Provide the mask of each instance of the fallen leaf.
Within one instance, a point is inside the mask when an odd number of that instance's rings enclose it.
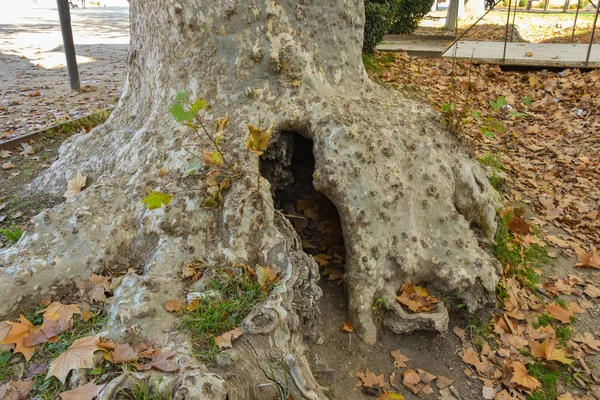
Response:
[[[67,189],[63,196],[68,200],[80,193],[82,188],[86,186],[87,176],[83,176],[81,173],[77,172],[76,176],[70,180],[67,181]]]
[[[390,353],[391,355],[394,359],[393,366],[396,368],[402,368],[406,367],[406,362],[410,361],[410,358],[409,358],[402,354],[400,350],[398,349],[396,350],[395,350]]]
[[[76,284],[80,291],[80,294],[84,300],[92,302],[96,301],[101,302],[106,302],[106,297],[105,293],[110,291],[110,284],[109,280],[105,277],[100,275],[91,274],[90,278],[86,281],[76,281]]]
[[[410,311],[418,313],[419,312],[426,312],[434,310],[437,306],[437,305],[441,300],[429,295],[426,289],[421,287],[412,285],[409,281],[406,281],[401,288],[401,292],[400,296],[396,296],[396,300],[402,304],[406,305]]]
[[[421,389],[420,385],[421,381],[420,375],[415,371],[411,369],[407,369],[402,373],[403,379],[402,384],[414,393],[417,394]]]
[[[579,262],[575,265],[578,267],[589,267],[593,268],[600,269],[600,254],[593,246],[590,251],[592,252],[588,253],[583,249],[578,246],[575,250],[579,258]]]
[[[26,143],[22,142],[20,146],[24,149],[19,154],[27,158],[30,154],[31,155],[35,154],[33,147]]]
[[[568,310],[556,303],[548,305],[545,307],[552,317],[560,321],[565,324],[571,324],[571,317],[575,317],[573,311]]]
[[[380,387],[384,387],[385,383],[384,374],[378,376],[374,373],[367,368],[366,372],[356,372],[356,376],[361,380],[355,385],[361,387],[359,386],[370,388]]]
[[[530,226],[522,216],[513,216],[515,217],[511,218],[507,226],[511,232],[522,235],[526,235],[530,233]]]
[[[3,164],[1,167],[4,169],[10,169],[15,167],[13,163],[11,162],[10,162]]]
[[[497,392],[493,387],[483,386],[482,389],[482,395],[483,399],[489,400],[493,400],[495,397]]]
[[[438,376],[438,378],[436,381],[436,385],[440,390],[450,386],[452,385],[453,381],[448,378],[444,376]]]
[[[4,340],[10,331],[12,327],[8,322],[4,321],[0,322],[0,344]]]
[[[16,380],[18,381],[13,381],[0,385],[0,400],[23,400],[29,398],[27,396],[32,389],[34,384],[34,380]]]
[[[93,336],[78,339],[64,352],[60,355],[50,364],[47,375],[47,379],[52,376],[54,376],[64,384],[69,373],[72,369],[87,368],[93,367],[93,356],[95,351],[99,350],[98,343],[98,338]]]
[[[320,267],[328,264],[332,257],[326,254],[316,254],[318,255],[314,255],[313,257]]]
[[[530,390],[535,390],[541,386],[541,384],[536,378],[531,376],[527,371],[526,367],[521,362],[517,361],[512,361],[508,366],[511,371],[513,375],[510,381],[518,385]]]
[[[600,340],[597,340],[593,334],[588,332],[584,333],[580,333],[574,336],[572,340],[575,342],[584,344],[597,351],[600,351]]]
[[[261,287],[265,287],[265,286],[277,283],[279,279],[278,275],[281,271],[280,267],[257,266],[256,270],[257,280]]]
[[[343,331],[348,332],[352,332],[356,329],[355,328],[350,322],[345,322],[342,328]]]
[[[184,304],[181,300],[172,299],[167,301],[163,304],[163,306],[166,311],[173,312],[177,313],[181,311]]]
[[[27,361],[33,356],[35,350],[35,346],[28,346],[24,345],[23,341],[29,334],[33,326],[23,315],[20,315],[19,322],[5,321],[7,323],[11,326],[11,329],[4,339],[0,344],[15,344],[14,353],[22,353]]]
[[[137,361],[139,357],[138,352],[133,349],[133,347],[128,344],[117,344],[114,349],[112,353],[113,360],[114,364],[119,364],[133,362]]]
[[[231,348],[233,347],[232,342],[237,338],[243,334],[243,333],[240,329],[236,328],[232,330],[227,332],[226,332],[221,335],[216,337],[215,340],[216,343],[219,348]]]
[[[1,150],[0,153],[0,158],[7,158],[11,156],[11,151],[3,150]]]
[[[530,342],[529,345],[532,351],[530,352],[536,357],[541,358],[550,361],[558,361],[564,364],[572,365],[573,361],[572,359],[568,359],[562,349],[556,349],[556,345],[559,339],[556,338],[552,340],[548,338],[542,343],[535,341]]]
[[[42,310],[37,312],[43,315],[44,320],[57,321],[70,321],[74,314],[81,314],[79,307],[75,304],[65,305],[59,302],[52,302],[49,306]]]
[[[97,385],[92,382],[90,382],[84,385],[72,390],[60,393],[59,395],[62,400],[92,400],[100,394],[105,385]]]
[[[556,236],[552,235],[549,235],[544,238],[559,247],[562,248],[569,248],[572,246],[571,245],[568,241],[561,239]]]
[[[176,362],[173,360],[168,360],[176,354],[177,354],[177,350],[169,350],[157,349],[152,355],[152,359],[150,363],[144,364],[142,365],[138,364],[134,364],[138,370],[149,370],[154,367],[155,368],[165,372],[172,372],[178,369]]]
[[[94,317],[94,314],[87,309],[84,309],[82,312],[81,317],[82,321],[86,322],[87,321]]]
[[[29,335],[24,338],[23,343],[26,346],[33,346],[50,341],[62,332],[70,328],[70,321],[61,320],[55,321],[45,319],[41,326],[37,326],[31,329]]]

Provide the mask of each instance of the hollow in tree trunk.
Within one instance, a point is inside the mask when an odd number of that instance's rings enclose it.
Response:
[[[350,318],[362,339],[373,344],[378,336],[371,309],[376,298],[387,298],[384,324],[395,332],[447,328],[448,316],[443,304],[433,313],[409,314],[394,299],[406,279],[447,293],[454,292],[473,311],[492,300],[497,280],[496,263],[479,245],[478,240],[492,240],[495,230],[494,192],[482,170],[428,107],[369,81],[361,60],[364,13],[362,0],[299,1],[249,0],[200,1],[130,0],[131,38],[127,80],[123,96],[108,121],[88,134],[76,135],[62,146],[58,160],[32,185],[31,190],[62,195],[68,180],[78,172],[88,176],[88,187],[75,197],[33,218],[17,245],[0,250],[0,315],[7,316],[26,300],[47,296],[76,279],[85,279],[93,272],[126,271],[133,265],[139,272],[127,274],[109,302],[110,322],[103,333],[119,341],[152,340],[159,346],[179,349],[180,372],[175,379],[173,398],[268,398],[277,392],[265,377],[269,370],[286,371],[293,383],[294,398],[324,399],[323,391],[312,376],[304,355],[304,340],[318,340],[318,266],[303,250],[299,239],[287,219],[273,207],[269,181],[262,178],[258,197],[254,179],[236,179],[225,193],[221,210],[201,207],[206,181],[204,174],[182,177],[189,160],[184,145],[199,142],[193,131],[176,122],[168,111],[177,92],[186,91],[192,99],[206,98],[213,106],[205,118],[210,121],[226,115],[232,119],[222,141],[225,154],[243,170],[258,173],[258,159],[245,149],[248,123],[275,124],[270,152],[283,144],[281,131],[312,139],[315,164],[313,186],[333,203],[339,213],[347,255],[344,281]],[[192,345],[185,332],[177,332],[177,318],[163,310],[162,303],[185,295],[181,272],[182,263],[200,258],[217,262],[278,266],[282,272],[281,284],[245,320],[242,328],[246,332],[229,352],[234,363],[226,369],[211,372],[190,354]],[[170,205],[150,211],[140,202],[152,189],[175,195]],[[200,148],[211,148],[207,140]]]

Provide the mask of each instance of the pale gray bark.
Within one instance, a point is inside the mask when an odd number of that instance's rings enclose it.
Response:
[[[248,123],[274,122],[276,131],[294,131],[313,140],[316,163],[313,185],[334,203],[340,215],[347,250],[346,279],[350,317],[364,341],[374,343],[377,335],[371,308],[376,297],[388,298],[385,324],[398,333],[419,329],[447,329],[448,315],[442,304],[436,313],[408,314],[393,299],[405,279],[447,292],[455,291],[472,311],[493,299],[497,278],[495,260],[480,248],[471,224],[480,226],[487,241],[495,234],[494,192],[481,168],[439,122],[439,117],[425,106],[369,81],[361,61],[363,10],[362,0],[304,1],[246,0],[203,1],[131,0],[131,44],[128,79],[121,101],[106,124],[85,135],[77,135],[63,145],[59,158],[31,189],[59,195],[77,171],[88,176],[89,187],[76,197],[35,217],[16,246],[0,250],[0,317],[13,311],[25,298],[45,295],[75,278],[87,278],[90,273],[139,267],[141,274],[128,274],[110,302],[111,322],[105,333],[123,342],[141,336],[163,346],[180,348],[182,371],[177,378],[176,399],[193,392],[187,398],[268,398],[275,389],[257,384],[265,382],[266,367],[287,364],[294,382],[294,398],[324,398],[304,358],[303,331],[319,337],[314,327],[318,317],[318,269],[312,258],[303,253],[299,240],[287,220],[274,210],[268,184],[263,179],[261,200],[247,180],[236,180],[226,194],[222,211],[201,208],[203,176],[181,177],[187,163],[183,144],[198,142],[191,131],[176,123],[167,111],[177,91],[187,91],[191,98],[206,98],[214,105],[207,119],[230,115],[231,121],[223,141],[226,153],[247,171],[257,171],[257,158],[244,149]],[[282,284],[244,323],[246,333],[230,353],[236,362],[227,370],[214,373],[186,354],[192,346],[184,333],[175,332],[175,318],[163,310],[164,301],[185,295],[180,270],[182,263],[197,257],[241,263],[279,266],[283,272]],[[153,188],[176,195],[172,203],[163,209],[148,211],[141,201]],[[166,177],[159,177],[163,167],[169,171]]]

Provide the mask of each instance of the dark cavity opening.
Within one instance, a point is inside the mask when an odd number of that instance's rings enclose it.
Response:
[[[326,279],[338,282],[343,276],[346,256],[342,229],[338,212],[333,203],[322,194],[316,191],[312,182],[315,165],[312,140],[305,138],[298,133],[289,131],[276,134],[272,139],[269,148],[261,158],[261,175],[270,181],[275,207],[285,215],[294,227],[302,241],[304,251],[313,256],[319,265],[321,275]]]

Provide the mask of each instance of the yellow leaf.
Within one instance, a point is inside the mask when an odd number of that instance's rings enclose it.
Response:
[[[547,338],[542,344],[536,341],[531,341],[529,344],[532,351],[532,355],[536,357],[544,359],[550,361],[558,361],[564,364],[572,365],[573,360],[566,357],[565,352],[561,349],[556,349],[556,345],[558,341],[558,339],[551,340]]]
[[[266,130],[263,129],[250,124],[248,125],[249,133],[246,144],[246,148],[254,153],[259,156],[263,154],[267,150],[269,141],[272,133],[273,124]]]
[[[378,400],[404,400],[405,398],[404,396],[398,393],[394,392],[389,392],[387,390],[384,394],[379,397],[378,396]]]
[[[355,328],[350,322],[345,322],[342,328],[343,331],[348,332],[352,332],[356,329]]]
[[[43,314],[44,320],[56,321],[70,321],[74,314],[82,314],[79,308],[76,304],[64,305],[59,302],[52,302],[48,307],[38,312]]]

